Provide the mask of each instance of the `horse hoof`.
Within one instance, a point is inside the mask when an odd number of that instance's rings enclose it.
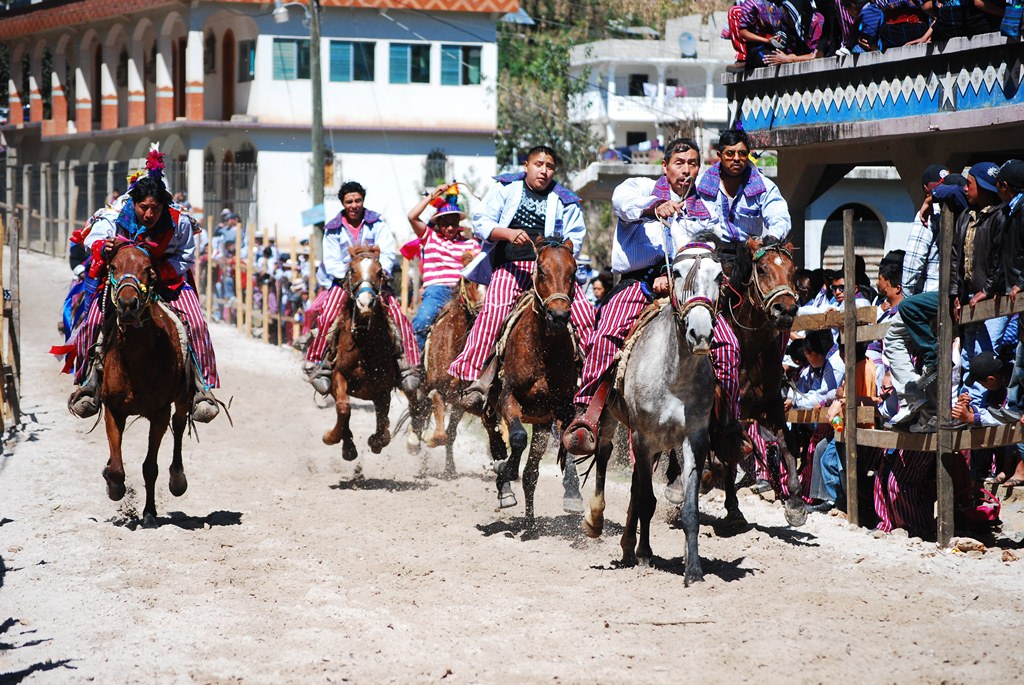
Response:
[[[379,436],[375,434],[370,436],[368,440],[368,445],[374,454],[378,454],[390,443],[390,433],[386,431]]]
[[[178,497],[184,495],[187,489],[188,485],[185,473],[181,472],[179,473],[171,473],[169,480],[169,490],[173,496]]]
[[[704,582],[704,576],[701,569],[699,567],[692,570],[688,567],[685,572],[684,577],[684,587],[688,587],[691,583]]]
[[[456,479],[458,475],[454,465],[448,465],[441,474],[441,478],[445,480],[452,480]]]
[[[589,513],[584,517],[583,526],[583,530],[586,535],[591,538],[596,538],[600,537],[603,531],[603,516],[592,517]]]
[[[143,517],[142,524],[142,528],[149,529],[154,529],[158,527],[155,515],[149,513],[145,513]]]
[[[517,500],[509,482],[506,482],[499,485],[499,492],[498,496],[499,504],[499,508],[502,509],[517,506]]]
[[[441,446],[446,446],[447,442],[447,436],[443,434],[441,435],[433,435],[427,439],[427,444],[429,448],[435,448]]]
[[[407,452],[412,455],[418,455],[422,450],[421,442],[418,436],[413,433],[410,433],[407,439],[407,445],[406,443]]]
[[[567,496],[563,498],[563,510],[565,513],[578,514],[585,512],[585,506],[582,498]]]
[[[740,528],[745,527],[748,523],[742,513],[738,512],[728,513],[723,522],[727,526],[731,528]]]
[[[647,569],[651,568],[651,558],[647,557],[637,557],[636,564],[639,568],[643,568]]]
[[[354,443],[349,442],[344,444],[342,454],[343,459],[347,461],[352,461],[356,459],[358,455],[357,450]]]
[[[102,474],[107,484],[108,494],[109,498],[113,501],[119,501],[126,495],[126,487],[123,481],[119,482],[112,480],[109,468],[104,468]]]
[[[785,516],[788,524],[793,527],[800,527],[806,522],[807,516],[807,511],[802,506],[798,508],[794,507],[790,507],[788,504],[785,508]]]
[[[340,442],[340,438],[335,437],[332,431],[327,431],[322,435],[322,440],[325,444],[330,446],[338,444]]]

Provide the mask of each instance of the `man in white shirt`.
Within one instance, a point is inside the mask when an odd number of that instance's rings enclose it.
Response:
[[[610,383],[602,383],[626,337],[641,312],[655,299],[669,294],[666,259],[702,229],[699,224],[688,219],[688,208],[692,208],[696,199],[691,195],[700,167],[700,154],[696,143],[688,139],[677,139],[666,145],[663,166],[664,175],[660,179],[636,178],[626,180],[614,191],[612,202],[618,221],[612,245],[612,271],[621,275],[621,280],[603,305],[590,352],[585,360],[580,388],[576,395],[577,417],[566,429],[563,441],[568,451],[574,454],[592,454],[596,447],[597,428]],[[715,370],[726,396],[724,403],[736,417],[738,411],[738,382],[739,354],[738,343],[725,317],[718,317],[714,329],[712,355]],[[675,218],[674,229],[670,231],[662,221]]]

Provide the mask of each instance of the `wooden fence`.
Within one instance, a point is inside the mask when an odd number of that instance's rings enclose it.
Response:
[[[4,434],[9,425],[17,426],[21,422],[20,391],[21,376],[20,335],[20,219],[14,218],[11,231],[7,231],[2,215],[0,215],[0,291],[3,295],[0,310],[0,368],[2,372],[0,380],[0,396],[2,396],[2,411],[0,411],[0,434]],[[10,276],[6,279],[3,266],[4,249],[7,244],[10,248]]]
[[[936,453],[937,538],[940,545],[947,547],[954,534],[954,506],[953,473],[957,451],[969,449],[987,449],[1024,442],[1024,432],[1019,424],[1005,426],[968,429],[951,429],[952,365],[952,345],[957,332],[945,298],[940,296],[937,323],[938,358],[937,381],[937,433],[921,434],[891,430],[860,428],[857,424],[875,420],[873,407],[858,407],[856,402],[847,401],[844,431],[836,437],[846,444],[846,488],[848,521],[855,526],[860,526],[858,446]],[[856,330],[856,335],[844,335],[845,378],[856,378],[856,344],[884,339],[889,323],[875,323],[874,307],[845,307],[842,312],[830,312],[826,315],[797,316],[793,330],[818,330],[828,328]],[[1024,312],[1024,296],[1012,303],[1006,296],[980,302],[975,308],[963,307],[960,326]],[[939,293],[950,293],[951,259],[954,222],[951,212],[946,208],[941,217]],[[844,212],[844,277],[847,284],[856,283],[853,222],[852,209]],[[821,412],[790,412],[788,418],[793,423],[815,423],[827,420]]]

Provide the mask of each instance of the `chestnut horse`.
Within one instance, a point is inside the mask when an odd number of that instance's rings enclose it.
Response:
[[[477,284],[460,279],[457,292],[439,314],[428,334],[424,353],[425,379],[421,388],[424,400],[431,399],[435,421],[434,433],[428,440],[429,447],[446,446],[446,455],[444,477],[450,478],[456,475],[453,453],[453,446],[459,423],[465,412],[457,402],[463,383],[447,374],[448,367],[465,346],[466,340],[482,304],[483,297]],[[444,422],[446,404],[452,408],[446,429]],[[464,264],[469,261],[464,257]]]
[[[392,331],[387,309],[381,297],[384,285],[384,272],[379,260],[380,250],[377,246],[349,247],[351,260],[345,282],[346,295],[332,328],[328,354],[334,357],[331,390],[335,403],[337,418],[335,426],[323,434],[323,442],[328,445],[342,444],[344,460],[354,460],[358,455],[350,428],[350,397],[373,401],[376,415],[376,432],[368,438],[368,444],[374,454],[379,454],[391,441],[389,415],[392,391],[401,386],[396,335]],[[422,418],[417,410],[418,396],[414,393],[408,398],[414,430],[421,426]]]
[[[783,342],[779,336],[787,336],[798,308],[795,281],[796,268],[792,255],[793,244],[770,243],[750,240],[740,246],[728,278],[735,296],[727,299],[726,310],[740,345],[741,362],[740,379],[740,420],[755,421],[777,441],[786,463],[788,497],[785,503],[785,514],[789,525],[800,526],[806,521],[795,459],[784,438],[785,414],[781,392],[783,381]],[[726,505],[738,512],[735,493],[735,459],[727,459],[728,472],[725,479]],[[775,473],[775,478],[781,482],[780,474]]]
[[[528,461],[523,473],[526,518],[532,522],[534,515],[534,495],[539,473],[539,462],[549,443],[552,424],[558,420],[564,428],[574,415],[572,400],[577,387],[577,343],[570,322],[570,311],[575,291],[576,262],[574,258],[571,240],[539,237],[535,244],[537,258],[532,288],[521,295],[514,311],[528,299],[528,304],[511,326],[500,360],[500,374],[491,387],[489,406],[497,408],[497,412],[484,412],[483,422],[488,434],[496,478],[500,508],[515,506],[517,502],[509,483],[517,478],[522,454],[526,448],[527,434],[524,423],[534,424]],[[565,490],[562,507],[567,511],[582,512],[583,504],[579,492],[575,462],[565,459],[565,452],[559,440],[559,462],[564,468],[563,483]],[[498,414],[508,426],[510,456],[498,427]]]
[[[191,400],[190,369],[178,327],[166,309],[155,303],[157,276],[145,244],[119,240],[104,247],[104,260],[109,265],[106,288],[102,296],[109,294],[109,301],[105,302],[103,374],[100,396],[105,408],[105,423],[110,452],[109,462],[103,472],[110,498],[116,502],[125,495],[125,475],[122,457],[122,437],[128,416],[142,416],[149,420],[148,451],[143,465],[146,499],[143,515],[143,527],[156,526],[154,487],[158,473],[157,454],[170,420],[173,438],[173,454],[169,472],[169,490],[175,496],[182,496],[188,487],[182,464],[182,438],[187,423]]]

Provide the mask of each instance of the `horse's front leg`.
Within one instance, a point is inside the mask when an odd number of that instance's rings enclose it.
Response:
[[[786,464],[787,474],[787,486],[788,494],[784,508],[786,520],[792,527],[799,527],[806,522],[807,514],[801,494],[802,489],[799,480],[799,474],[795,458],[788,446],[782,430],[778,428],[775,432],[778,447]]]
[[[390,392],[377,396],[373,401],[376,417],[376,432],[368,438],[368,444],[374,454],[378,454],[390,443],[391,437],[389,426],[389,413],[391,398]]]
[[[110,453],[107,464],[103,471],[103,476],[107,484],[109,498],[114,501],[120,501],[124,496],[126,491],[125,482],[125,475],[122,457],[122,437],[127,417],[116,414],[107,407],[105,414],[105,425]]]
[[[182,448],[183,436],[187,423],[188,406],[184,403],[175,404],[175,411],[171,419],[173,443],[173,451],[172,460],[169,471],[169,491],[176,497],[180,497],[186,492],[188,485],[186,477],[184,473],[182,459]]]
[[[526,450],[528,434],[521,420],[522,410],[517,400],[508,393],[504,393],[500,406],[502,415],[508,427],[509,441],[509,457],[502,468],[497,471],[496,485],[498,490],[499,508],[505,508],[515,506],[516,500],[510,483],[518,477],[522,453]]]
[[[523,486],[526,503],[525,507],[528,524],[532,527],[534,516],[534,498],[536,487],[539,477],[539,465],[550,439],[550,434],[545,430],[538,430],[538,426],[534,426],[528,461],[523,473]]]
[[[153,528],[157,526],[156,517],[157,513],[155,503],[155,486],[158,473],[158,455],[160,444],[166,431],[170,418],[170,405],[166,405],[148,417],[149,421],[149,434],[147,454],[142,467],[146,492],[146,502],[144,507],[142,524],[144,528]]]
[[[432,448],[445,444],[447,436],[444,423],[445,413],[445,403],[440,392],[435,391],[432,396],[432,406],[434,418],[434,431],[427,441],[428,446]]]
[[[430,400],[417,389],[410,392],[403,391],[407,399],[410,419],[410,423],[407,433],[406,447],[409,454],[418,455],[422,449],[421,435],[430,411]]]
[[[455,478],[457,472],[454,457],[454,444],[457,434],[459,423],[464,414],[464,410],[453,404],[450,414],[446,432],[445,457],[445,468],[442,476],[447,479]]]
[[[342,455],[345,460],[351,461],[357,457],[357,451],[352,436],[350,425],[351,406],[349,397],[347,393],[347,381],[339,372],[335,371],[332,378],[332,388],[335,399],[336,423],[334,427],[323,435],[323,442],[328,445],[333,445],[343,442],[343,450]]]
[[[698,551],[699,517],[699,479],[704,467],[708,449],[708,440],[706,431],[697,435],[685,437],[679,451],[682,458],[682,478],[684,483],[685,497],[682,507],[681,517],[687,546],[685,565],[684,582],[687,586],[692,582],[704,581]]]

